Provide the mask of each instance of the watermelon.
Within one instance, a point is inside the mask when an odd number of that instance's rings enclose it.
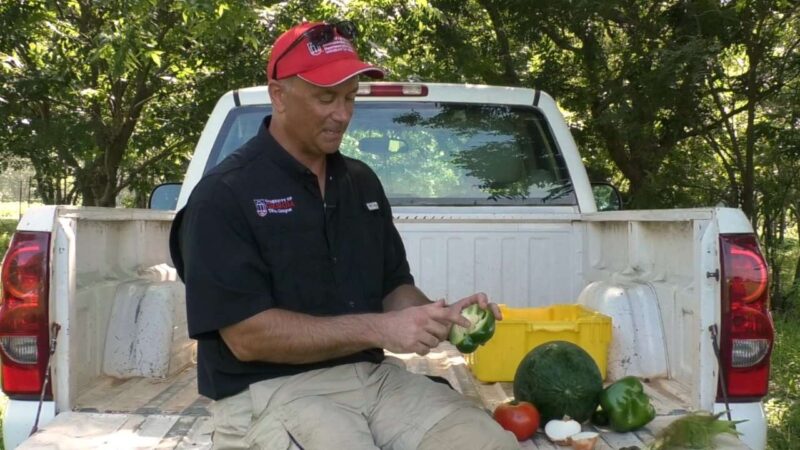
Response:
[[[542,423],[567,416],[579,422],[584,422],[589,419],[599,403],[599,397],[603,389],[602,378],[599,368],[587,352],[575,344],[564,341],[552,341],[540,345],[532,350],[523,358],[518,367],[513,382],[513,390],[516,401],[525,401],[533,403],[541,414]]]

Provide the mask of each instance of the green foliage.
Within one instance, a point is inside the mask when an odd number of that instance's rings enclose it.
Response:
[[[719,434],[729,434],[735,436],[740,435],[735,426],[745,420],[733,421],[721,419],[725,412],[721,412],[713,415],[706,411],[695,411],[679,418],[674,421],[658,433],[656,440],[647,446],[647,450],[667,450],[679,448],[702,449],[708,449],[717,448],[714,441]]]
[[[776,338],[771,360],[771,371],[770,390],[765,402],[765,407],[768,426],[768,448],[775,450],[785,450],[796,449],[800,443],[800,315],[796,311],[790,314],[776,318],[775,322],[776,332]]]
[[[685,24],[695,18],[679,7],[642,1],[592,1],[588,2],[540,2],[527,14],[517,14],[509,17],[536,50],[537,60],[531,75],[532,84],[542,88],[559,98],[563,106],[576,113],[573,120],[580,125],[579,144],[584,144],[584,155],[603,150],[603,158],[592,155],[592,159],[611,159],[628,181],[629,207],[668,207],[670,199],[663,197],[664,183],[652,183],[653,179],[666,178],[662,171],[679,142],[688,137],[692,126],[701,120],[697,106],[703,94],[703,76],[707,63],[712,60],[718,47],[712,36],[703,35]],[[719,11],[709,10],[702,13],[707,16],[719,15]]]
[[[797,274],[800,257],[800,245],[796,233],[791,233],[791,237],[787,237],[777,242],[771,242],[771,246],[765,247],[770,263],[772,279],[772,308],[780,314],[800,314],[800,280]]]
[[[137,187],[179,174],[196,141],[202,124],[222,87],[245,85],[254,80],[259,61],[260,41],[266,40],[263,27],[256,26],[261,10],[246,2],[179,2],[152,0],[119,0],[111,2],[60,1],[4,2],[0,8],[0,26],[10,31],[2,36],[0,99],[0,154],[27,158],[35,168],[39,191],[47,203],[72,203],[81,200],[84,204],[113,206],[118,192],[129,186]],[[75,183],[63,190],[65,179]]]
[[[0,219],[0,260],[1,260],[7,249],[12,235],[15,229],[18,221],[14,220]]]

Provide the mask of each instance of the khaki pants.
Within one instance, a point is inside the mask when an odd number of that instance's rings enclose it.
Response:
[[[350,364],[254,383],[247,391],[216,402],[211,406],[214,428],[213,449],[346,450],[482,449],[501,450],[520,448],[514,436],[497,425],[489,415],[457,392],[426,377],[408,372],[399,361],[389,358],[381,364],[365,363]]]

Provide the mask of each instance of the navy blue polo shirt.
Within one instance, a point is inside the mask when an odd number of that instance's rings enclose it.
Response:
[[[310,364],[284,364],[238,361],[217,331],[273,307],[319,316],[325,316],[382,311],[382,298],[398,286],[413,283],[402,242],[392,220],[390,206],[376,174],[364,163],[337,153],[327,156],[325,195],[321,195],[316,176],[281,147],[268,132],[268,116],[256,136],[206,174],[195,187],[185,207],[176,215],[170,238],[170,249],[178,274],[185,283],[189,336],[198,341],[198,385],[200,394],[219,400],[243,391],[253,382],[351,362],[383,360],[383,350],[376,348],[333,360]]]

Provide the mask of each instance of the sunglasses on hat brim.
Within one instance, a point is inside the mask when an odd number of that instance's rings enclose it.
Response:
[[[278,63],[293,49],[302,42],[306,40],[313,45],[319,47],[325,44],[332,42],[337,34],[342,37],[352,42],[358,33],[355,24],[351,21],[337,21],[339,22],[325,23],[314,26],[305,31],[288,46],[274,62],[271,79],[276,80],[278,79],[277,73]]]

